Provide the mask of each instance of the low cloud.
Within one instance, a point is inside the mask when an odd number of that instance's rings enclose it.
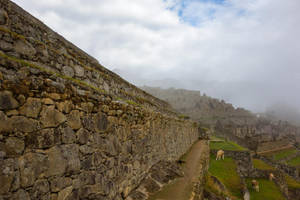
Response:
[[[103,0],[53,0],[49,1],[41,0],[13,0],[19,5],[28,11],[65,37],[96,58],[106,67],[115,71],[128,80],[139,85],[147,84],[178,87],[190,89],[197,89],[208,94],[231,102],[236,106],[241,106],[256,111],[262,111],[267,107],[278,101],[283,101],[299,109],[300,71],[300,42],[299,38],[300,32],[300,1],[264,0],[226,0],[222,1],[210,0]]]

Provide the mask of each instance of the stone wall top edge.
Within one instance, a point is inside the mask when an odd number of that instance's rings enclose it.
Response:
[[[138,95],[141,95],[154,101],[163,106],[170,107],[170,105],[166,102],[151,95],[147,93],[143,90],[130,83],[122,78],[118,75],[111,71],[103,67],[96,59],[85,52],[81,49],[65,39],[65,38],[56,32],[54,31],[41,21],[30,14],[13,2],[9,0],[0,0],[0,4],[1,3],[6,6],[5,7],[11,11],[11,10],[19,15],[20,15],[26,20],[30,22],[31,21],[36,26],[43,30],[45,32],[50,34],[62,43],[65,45],[63,46],[70,48],[85,58],[90,63],[92,68],[95,68],[104,72],[109,75],[112,79],[122,83],[126,85],[133,90],[137,92]]]

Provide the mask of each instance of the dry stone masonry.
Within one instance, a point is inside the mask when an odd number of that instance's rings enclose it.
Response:
[[[13,3],[7,0],[0,0],[0,199],[27,200],[56,200],[99,199],[112,200],[125,199],[131,191],[135,189],[146,176],[151,167],[161,161],[176,161],[199,137],[197,123],[180,119],[167,103],[152,96],[137,88],[103,67],[94,59],[61,37],[35,18]]]

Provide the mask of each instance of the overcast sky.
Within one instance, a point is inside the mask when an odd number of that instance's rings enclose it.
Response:
[[[96,58],[106,67],[118,73],[126,79],[138,85],[149,84],[155,85],[180,87],[199,90],[209,95],[224,99],[232,103],[236,106],[240,106],[256,111],[263,111],[266,106],[279,102],[284,102],[299,108],[300,101],[300,4],[300,0],[25,0],[12,0],[69,40]]]

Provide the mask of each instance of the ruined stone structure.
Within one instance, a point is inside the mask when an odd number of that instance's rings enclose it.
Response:
[[[52,200],[100,199],[111,200],[125,199],[132,190],[137,187],[147,174],[152,166],[161,161],[176,161],[199,137],[197,123],[180,119],[167,103],[152,96],[137,88],[103,67],[94,59],[76,47],[35,18],[13,3],[8,0],[0,0],[0,199],[31,200],[35,199]]]
[[[300,142],[300,128],[283,121],[272,121],[262,117],[258,117],[245,109],[239,108],[235,108],[230,104],[225,102],[225,101],[212,98],[205,95],[200,95],[200,91],[192,91],[181,89],[176,89],[172,88],[168,89],[164,89],[144,86],[143,89],[151,94],[168,102],[178,111],[198,121],[217,135],[234,141],[241,145],[258,152],[270,151],[278,149],[287,148]]]
[[[246,147],[259,153],[270,151],[278,150],[286,148],[290,148],[298,143],[298,137],[300,134],[300,128],[292,125],[286,122],[282,122],[280,121],[276,122],[272,122],[268,120],[264,119],[254,119],[256,120],[249,121],[242,123],[219,121],[218,122],[215,127],[215,131],[217,135],[228,138]]]

